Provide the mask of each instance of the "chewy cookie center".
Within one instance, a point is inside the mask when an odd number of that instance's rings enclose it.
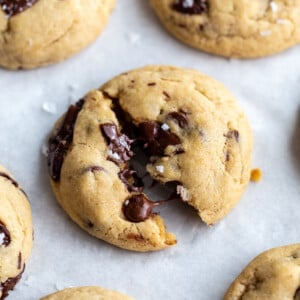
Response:
[[[38,0],[0,0],[0,5],[2,9],[8,16],[9,17],[11,17],[20,13],[33,6]]]
[[[120,179],[125,185],[128,191],[133,194],[124,201],[123,208],[123,212],[126,219],[132,222],[142,222],[151,217],[153,208],[157,206],[161,205],[167,201],[181,198],[181,194],[175,192],[169,199],[154,202],[150,200],[143,192],[144,183],[132,166],[132,161],[137,151],[141,150],[147,156],[150,161],[165,155],[165,149],[169,146],[177,146],[174,155],[185,153],[181,146],[181,141],[179,137],[171,131],[167,124],[156,121],[143,121],[134,126],[132,121],[125,120],[125,112],[120,113],[121,107],[117,99],[113,99],[116,103],[114,110],[121,124],[124,124],[123,129],[120,133],[116,124],[112,123],[104,123],[100,125],[100,129],[107,142],[108,146],[107,159],[112,161],[120,167],[120,171],[118,175]],[[166,118],[172,118],[182,128],[188,125],[185,112],[182,111],[169,113]],[[132,148],[136,149],[133,152]]]

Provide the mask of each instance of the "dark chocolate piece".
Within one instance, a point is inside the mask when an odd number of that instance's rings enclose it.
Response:
[[[119,177],[123,183],[124,183],[127,188],[129,192],[142,192],[143,188],[144,185],[142,179],[138,177],[137,172],[128,168],[125,168],[118,173]]]
[[[13,278],[9,278],[4,282],[0,284],[0,289],[2,293],[2,295],[0,299],[1,300],[5,299],[8,295],[10,293],[8,292],[13,290],[15,286],[21,278],[23,273],[25,269],[25,265],[24,263],[23,270],[17,276]]]
[[[134,154],[131,150],[131,145],[133,142],[133,140],[129,139],[127,135],[123,134],[119,134],[116,125],[112,123],[105,123],[100,125],[101,131],[104,136],[108,142],[109,144],[109,152],[108,159],[118,164],[126,162],[130,160]]]
[[[87,227],[91,229],[94,227],[94,223],[92,223],[89,219],[87,222]]]
[[[188,126],[188,122],[187,115],[184,111],[180,110],[179,112],[172,112],[167,115],[167,118],[170,118],[175,120],[178,124],[180,128],[184,128]]]
[[[177,145],[181,143],[179,137],[168,129],[169,130],[163,130],[161,127],[162,123],[151,121],[147,121],[139,124],[138,128],[139,130],[139,135],[141,140],[144,141],[144,148],[148,155],[159,156],[163,155],[166,147],[170,145]]]
[[[49,144],[48,163],[49,171],[51,178],[55,181],[59,181],[60,177],[61,170],[64,159],[64,157],[68,150],[72,142],[73,138],[73,134],[74,128],[78,115],[82,108],[84,103],[84,99],[80,99],[75,105],[71,105],[68,110],[60,127],[56,134],[49,138]]]
[[[145,194],[136,194],[125,200],[123,207],[123,211],[125,216],[128,221],[135,222],[135,223],[142,222],[149,218],[152,214],[152,209],[156,206],[160,205],[161,204],[160,200],[159,202],[153,202],[148,199]]]
[[[2,240],[2,244],[0,244],[0,246],[8,247],[7,246],[11,243],[11,237],[10,233],[5,224],[0,221],[0,234],[3,234],[4,236]]]
[[[172,7],[174,10],[184,14],[196,15],[200,14],[207,13],[209,8],[208,0],[176,0]]]
[[[154,82],[150,82],[152,83],[148,83],[148,86],[155,86],[157,84]]]
[[[239,142],[239,139],[240,135],[238,130],[232,130],[230,131],[224,136],[230,139],[235,138],[236,142]]]
[[[0,5],[2,9],[7,15],[9,17],[11,17],[22,12],[31,7],[39,0],[0,0]]]

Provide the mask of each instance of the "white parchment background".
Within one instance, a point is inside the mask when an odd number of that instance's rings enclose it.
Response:
[[[250,260],[263,250],[285,244],[300,242],[300,140],[299,104],[300,100],[300,48],[296,47],[282,54],[263,59],[244,61],[221,58],[198,52],[178,42],[166,33],[158,21],[146,0],[120,0],[108,26],[102,36],[87,50],[61,64],[32,71],[0,71],[0,163],[8,167],[29,195],[33,212],[35,232],[34,248],[22,280],[8,299],[37,299],[49,293],[66,287],[84,285],[99,285],[124,292],[139,300],[165,299],[180,300],[221,299],[228,286]],[[89,236],[70,220],[56,203],[49,186],[46,165],[41,149],[54,122],[66,109],[70,102],[74,102],[91,89],[99,86],[107,80],[124,71],[148,64],[169,64],[195,68],[222,81],[236,96],[251,121],[255,136],[254,166],[261,167],[265,176],[260,184],[250,184],[240,203],[223,221],[211,228],[204,226],[193,209],[179,203],[174,203],[160,210],[169,230],[177,235],[178,245],[168,250],[155,253],[142,254],[123,251]]]

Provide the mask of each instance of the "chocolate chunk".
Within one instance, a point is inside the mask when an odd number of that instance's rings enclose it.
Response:
[[[87,222],[87,227],[91,229],[94,228],[94,223],[92,223],[89,219]]]
[[[73,138],[73,134],[74,128],[78,115],[82,108],[84,103],[84,99],[80,99],[75,105],[71,105],[68,110],[60,127],[56,134],[49,138],[49,146],[48,161],[49,173],[51,177],[54,181],[58,181],[60,178],[61,169],[63,164],[65,154],[66,154],[72,142]]]
[[[8,292],[13,290],[15,286],[18,282],[22,276],[23,273],[25,269],[25,265],[24,264],[23,270],[17,276],[13,278],[9,278],[4,282],[0,284],[0,289],[2,293],[2,295],[0,299],[1,300],[5,299],[8,295],[10,293]]]
[[[196,15],[200,14],[207,13],[209,8],[208,0],[176,0],[174,4],[172,6],[173,9],[181,13],[185,14]]]
[[[0,221],[0,235],[2,235],[2,243],[0,245],[1,246],[7,247],[11,242],[11,237],[10,233],[5,224]]]
[[[137,172],[128,168],[124,168],[126,169],[122,170],[118,173],[119,177],[121,180],[126,186],[129,192],[141,192],[143,189],[143,185],[144,187],[142,180],[138,177]]]
[[[10,17],[20,13],[33,6],[38,0],[0,0],[0,5],[3,11]]]
[[[172,112],[167,115],[167,118],[170,118],[175,120],[178,124],[180,128],[184,128],[188,126],[188,122],[187,115],[184,111],[180,110],[179,112]]]
[[[123,134],[119,134],[116,125],[112,123],[105,123],[100,125],[101,131],[104,136],[108,142],[109,144],[109,150],[108,159],[118,164],[126,162],[130,160],[134,154],[131,150],[131,145],[133,142],[133,140],[129,139],[127,135]]]
[[[156,206],[160,204],[159,202],[153,202],[148,199],[144,194],[137,194],[132,196],[130,196],[132,197],[126,200],[125,201],[123,207],[123,211],[126,218],[129,221],[139,223],[137,222],[142,222],[149,218],[152,214],[152,210],[154,206]]]
[[[144,141],[144,147],[148,155],[152,155],[156,156],[163,155],[166,147],[170,145],[176,145],[180,144],[180,140],[178,136],[173,133],[169,130],[163,130],[161,127],[162,123],[151,121],[147,121],[139,124],[138,128],[139,130],[139,135],[141,140]]]
[[[157,84],[154,82],[150,82],[152,83],[148,83],[148,86],[155,86]]]
[[[224,136],[230,139],[234,138],[236,141],[237,142],[239,142],[239,139],[240,135],[238,130],[232,130],[230,131]]]

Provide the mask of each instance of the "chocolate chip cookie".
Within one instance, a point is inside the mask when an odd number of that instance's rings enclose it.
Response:
[[[0,299],[4,299],[17,283],[20,279],[25,268],[25,264],[30,254],[32,246],[33,235],[31,211],[30,206],[25,193],[12,176],[6,169],[0,166]]]
[[[68,300],[133,300],[133,299],[118,292],[114,291],[107,290],[99,287],[91,286],[89,287],[83,287],[69,288],[55,293],[42,298],[41,300],[63,300],[61,299]]]
[[[289,1],[279,0],[254,0],[252,1],[244,0],[151,0],[152,5],[160,19],[167,29],[176,37],[180,40],[196,48],[215,54],[227,57],[231,57],[252,58],[265,56],[280,52],[300,42],[300,0],[293,0]]]
[[[232,284],[226,294],[223,300],[237,300],[241,299],[246,300],[266,300],[264,299],[273,300],[300,300],[300,244],[296,244],[277,248],[275,248],[265,252],[256,257],[243,271]]]
[[[55,0],[51,1],[45,0],[0,0],[0,66],[11,69],[28,68],[33,68],[61,61],[81,50],[95,40],[104,27],[107,21],[114,4],[115,0],[67,0],[61,1]]]
[[[71,106],[67,112],[57,123],[49,142],[48,163],[52,186],[57,200],[71,218],[85,230],[97,237],[122,248],[139,251],[160,250],[176,243],[174,235],[167,232],[160,216],[153,212],[153,208],[164,204],[165,201],[152,202],[143,191],[143,182],[131,164],[139,150],[145,153],[148,162],[146,168],[153,179],[162,184],[173,184],[173,193],[168,200],[173,199],[183,201],[195,208],[204,222],[208,224],[214,224],[225,216],[238,202],[250,179],[252,148],[252,134],[248,121],[233,97],[222,84],[196,71],[166,66],[149,66],[120,75],[107,83],[99,89],[91,92],[76,104]]]

